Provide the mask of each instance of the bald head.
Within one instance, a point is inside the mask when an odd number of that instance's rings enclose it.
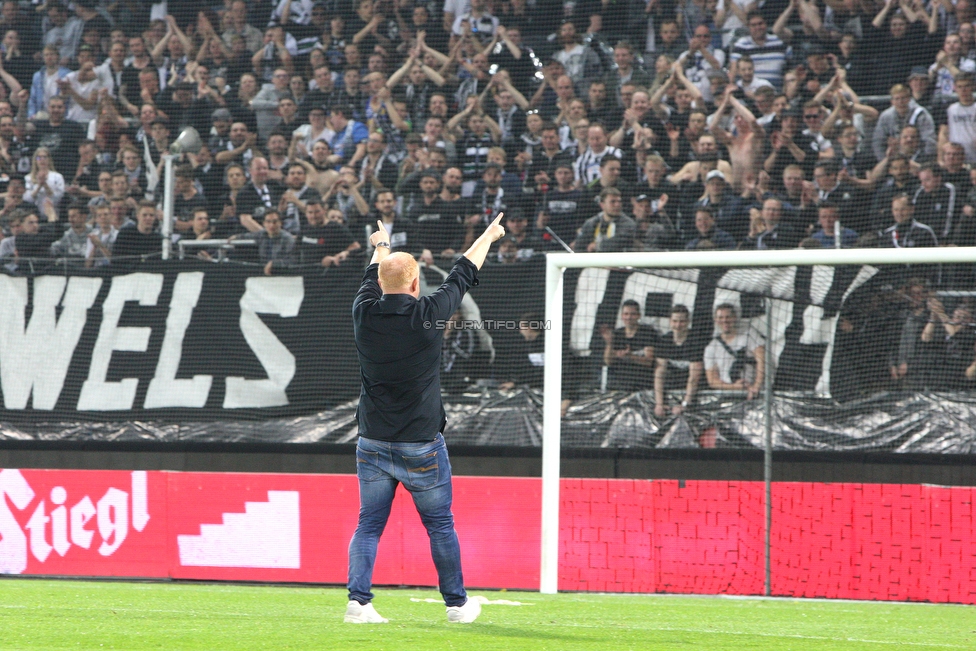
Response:
[[[378,273],[379,284],[385,294],[412,294],[415,298],[419,297],[419,267],[413,256],[404,252],[397,252],[390,255],[380,262]]]

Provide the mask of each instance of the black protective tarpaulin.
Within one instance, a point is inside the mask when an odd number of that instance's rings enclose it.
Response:
[[[773,400],[773,446],[778,450],[835,451],[881,451],[950,454],[976,454],[976,398],[968,394],[922,393],[879,394],[869,399],[843,405],[794,393],[778,393]],[[762,448],[765,432],[765,418],[762,400],[746,401],[740,395],[704,394],[697,408],[680,416],[661,419],[654,415],[653,395],[649,392],[611,392],[588,394],[572,406],[561,426],[563,446],[575,448],[674,448],[717,447]],[[356,437],[355,399],[314,415],[259,421],[205,421],[174,423],[147,421],[95,422],[45,422],[15,425],[0,422],[0,438],[22,440],[170,441],[265,443],[350,443]],[[537,390],[521,389],[511,392],[488,390],[448,398],[445,404],[448,415],[447,441],[458,444],[500,446],[539,447],[542,439],[542,394]]]

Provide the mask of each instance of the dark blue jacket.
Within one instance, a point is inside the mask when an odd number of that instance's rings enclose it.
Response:
[[[730,250],[735,249],[736,243],[733,237],[723,230],[717,227],[713,227],[706,236],[700,235],[688,243],[685,248],[688,250],[693,250],[697,249],[699,242],[706,239],[712,241],[715,249],[722,250]]]
[[[443,325],[457,310],[466,291],[477,284],[477,267],[462,255],[441,287],[431,295],[416,299],[406,294],[383,295],[378,282],[378,264],[367,266],[362,285],[353,304],[354,333],[361,368],[362,386],[357,415],[360,435],[371,439],[400,442],[432,441],[446,426],[446,415],[442,404],[439,373],[443,331]]]

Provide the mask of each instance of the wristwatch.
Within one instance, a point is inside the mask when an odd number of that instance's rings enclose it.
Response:
[[[374,246],[377,248],[381,247],[390,248],[390,243],[388,242],[379,242]]]

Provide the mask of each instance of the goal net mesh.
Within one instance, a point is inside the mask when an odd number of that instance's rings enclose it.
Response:
[[[593,268],[567,272],[565,337],[562,392],[567,411],[561,429],[563,447],[724,447],[763,448],[766,423],[766,374],[772,374],[770,405],[774,449],[804,450],[965,451],[972,439],[974,348],[976,340],[971,292],[938,289],[938,276],[962,270],[952,266],[850,265],[748,269],[654,269],[620,270]]]

